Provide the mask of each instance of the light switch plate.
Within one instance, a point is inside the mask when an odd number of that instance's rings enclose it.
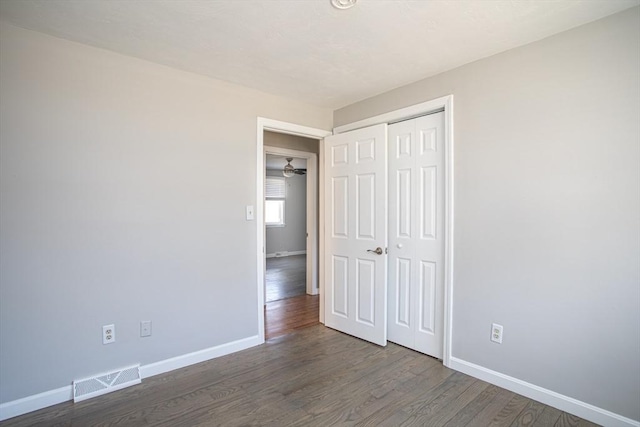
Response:
[[[151,329],[152,327],[152,322],[150,321],[141,321],[140,324],[140,336],[143,337],[147,337],[152,335]]]
[[[247,221],[254,220],[254,206],[250,205],[249,205],[247,206],[246,207],[246,219]]]

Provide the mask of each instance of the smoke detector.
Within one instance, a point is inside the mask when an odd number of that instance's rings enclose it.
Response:
[[[338,9],[342,10],[351,8],[356,5],[357,0],[330,0],[332,6]]]

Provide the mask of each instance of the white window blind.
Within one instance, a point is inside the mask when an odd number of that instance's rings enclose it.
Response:
[[[265,183],[265,222],[267,226],[274,227],[281,227],[285,225],[285,208],[286,186],[286,182],[284,177],[279,177],[267,176]]]
[[[284,177],[266,177],[265,198],[271,199],[275,198],[280,199],[284,199],[286,196],[286,185]]]

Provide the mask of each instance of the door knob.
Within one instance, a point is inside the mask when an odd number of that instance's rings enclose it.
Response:
[[[381,255],[383,253],[383,249],[380,247],[378,247],[374,250],[367,250],[367,252],[376,253],[374,254]]]

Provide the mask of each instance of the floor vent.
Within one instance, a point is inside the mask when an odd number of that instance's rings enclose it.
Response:
[[[125,368],[107,373],[101,374],[88,378],[73,381],[73,388],[74,402],[78,402],[137,384],[141,382],[139,365]]]

